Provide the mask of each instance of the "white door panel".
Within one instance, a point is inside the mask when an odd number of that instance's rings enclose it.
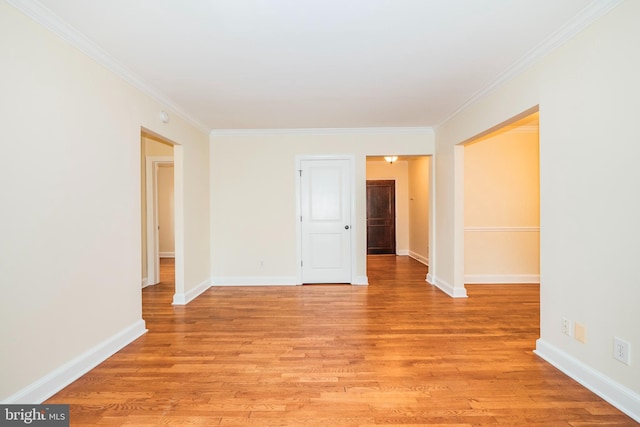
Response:
[[[351,283],[351,229],[350,222],[351,214],[350,161],[345,159],[337,160],[302,160],[301,165],[301,208],[302,262],[302,283]]]

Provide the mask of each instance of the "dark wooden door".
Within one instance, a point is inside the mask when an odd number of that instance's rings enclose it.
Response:
[[[366,195],[367,203],[367,254],[396,254],[395,209],[395,181],[391,180],[367,180],[367,191]]]

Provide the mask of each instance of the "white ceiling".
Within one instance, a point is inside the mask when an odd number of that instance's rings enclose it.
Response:
[[[512,67],[536,55],[534,49],[549,41],[551,36],[575,24],[581,11],[595,8],[590,0],[90,0],[38,0],[40,4],[103,50],[132,75],[172,102],[175,107],[208,129],[339,128],[381,127],[428,127],[438,125],[470,99],[488,87]]]

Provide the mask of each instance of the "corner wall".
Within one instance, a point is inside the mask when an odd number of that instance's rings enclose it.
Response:
[[[640,172],[636,165],[640,150],[636,123],[640,113],[640,57],[635,54],[640,33],[637,18],[640,14],[640,2],[626,0],[538,63],[462,111],[436,129],[436,193],[437,255],[435,272],[440,280],[451,285],[452,289],[464,289],[462,282],[463,263],[457,238],[463,223],[452,220],[459,214],[461,202],[456,205],[456,146],[540,105],[540,200],[541,336],[536,345],[536,353],[640,421],[640,376],[638,352],[631,352],[631,366],[625,365],[613,359],[613,339],[618,336],[629,342],[632,348],[640,349],[640,334],[637,304],[640,299],[640,277],[636,266],[640,253],[637,242],[640,233],[640,194],[637,190]],[[560,325],[563,318],[582,323],[588,332],[585,344],[561,333]]]
[[[0,336],[2,347],[0,354],[0,400],[7,403],[39,403],[146,331],[141,314],[141,241],[140,136],[142,128],[180,144],[184,159],[184,288],[188,289],[209,278],[208,135],[171,113],[171,123],[164,124],[159,121],[159,111],[167,108],[138,90],[5,2],[0,2],[0,53],[3,77],[0,81],[3,153],[0,172],[3,185],[0,196],[4,206],[0,228],[0,281],[2,285]]]

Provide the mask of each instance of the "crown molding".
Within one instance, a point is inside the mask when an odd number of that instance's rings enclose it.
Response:
[[[130,70],[125,67],[79,31],[65,22],[48,9],[35,0],[5,0],[10,4],[58,36],[66,42],[79,50],[145,94],[162,104],[163,108],[169,110],[203,132],[208,133],[211,129],[192,117],[175,104],[171,99],[149,84]]]
[[[436,129],[442,126],[462,111],[472,105],[529,68],[550,53],[571,39],[591,24],[623,2],[625,0],[595,0],[586,7],[566,24],[529,51],[521,58],[503,72],[494,80],[482,88],[468,99],[450,114],[439,124],[434,128]]]
[[[352,134],[390,134],[394,135],[403,134],[410,134],[433,135],[435,131],[430,127],[366,127],[364,128],[305,128],[283,129],[213,129],[210,133],[211,136],[240,136],[263,135],[329,135]]]

